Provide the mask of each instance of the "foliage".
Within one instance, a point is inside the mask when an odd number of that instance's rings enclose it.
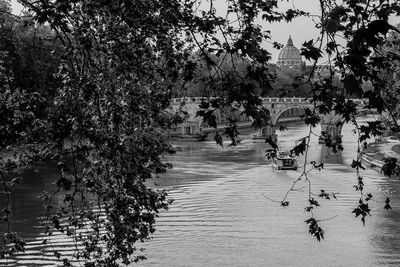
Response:
[[[234,85],[242,83],[249,85],[250,84],[254,85],[256,95],[265,95],[272,89],[270,84],[273,74],[268,71],[264,73],[266,75],[260,75],[254,72],[249,72],[247,68],[252,68],[252,63],[247,59],[236,54],[230,55],[226,53],[222,54],[215,54],[207,53],[207,56],[203,56],[201,52],[197,51],[192,56],[185,66],[186,67],[185,71],[192,79],[184,84],[183,88],[178,86],[179,89],[174,96],[203,97],[222,96],[228,93]],[[226,60],[227,56],[231,59]]]
[[[309,76],[308,75],[307,70],[286,68],[283,67],[275,71],[276,73],[276,77],[273,84],[272,83],[273,92],[267,92],[269,95],[281,97],[308,97],[310,92],[311,88],[307,81]]]
[[[10,15],[7,2],[1,1],[1,41],[0,46],[1,122],[2,148],[7,147],[19,152],[13,162],[0,159],[2,190],[8,200],[19,180],[9,180],[10,171],[30,165],[34,166],[43,161],[53,161],[57,163],[59,174],[54,191],[43,194],[47,217],[46,233],[50,239],[53,231],[63,232],[76,243],[84,246],[75,254],[75,260],[82,261],[88,266],[128,264],[143,259],[135,243],[147,240],[155,230],[155,219],[160,211],[167,208],[170,202],[165,191],[158,191],[146,186],[146,180],[164,173],[171,166],[163,161],[163,155],[174,152],[167,139],[165,131],[183,121],[182,112],[169,110],[171,96],[182,93],[175,88],[197,84],[196,94],[204,96],[198,114],[212,126],[217,127],[213,110],[236,107],[253,120],[256,129],[270,125],[270,115],[259,96],[273,84],[269,63],[271,56],[262,43],[271,40],[271,33],[263,30],[262,23],[290,21],[298,16],[307,16],[307,12],[291,9],[284,11],[278,9],[279,1],[228,0],[225,14],[220,15],[214,7],[214,1],[180,0],[163,1],[159,0],[72,1],[54,0],[19,0],[29,10],[28,17],[20,20]],[[360,191],[360,201],[354,212],[365,224],[365,218],[369,213],[368,200],[372,198],[364,192],[361,157],[361,142],[381,132],[380,124],[372,122],[362,128],[356,122],[357,105],[350,98],[355,96],[369,99],[367,108],[390,115],[393,129],[398,131],[397,118],[394,107],[388,100],[389,92],[398,85],[385,78],[384,69],[390,69],[399,56],[397,49],[382,53],[391,31],[399,31],[389,23],[389,16],[400,14],[399,3],[387,0],[356,1],[344,0],[339,6],[333,1],[321,0],[320,6],[321,15],[316,19],[322,36],[303,43],[302,54],[313,63],[308,76],[302,78],[313,107],[305,110],[305,121],[309,128],[309,137],[314,126],[320,122],[320,114],[335,113],[344,121],[353,123],[360,137],[358,156],[351,164],[357,174],[356,190]],[[7,226],[1,253],[2,258],[23,250],[23,241],[11,232],[7,200],[3,213]],[[279,205],[288,206],[287,196],[297,182],[303,180],[312,185],[307,173],[324,165],[306,162],[310,138],[306,139],[293,149],[296,154],[303,153],[305,158],[302,175],[297,179]],[[321,205],[314,199],[310,185],[308,192],[309,231],[319,242],[325,235],[313,211]],[[339,85],[332,70],[326,77],[314,79],[317,63],[323,55],[328,55],[328,65],[339,72],[343,86]],[[230,124],[225,133],[236,146],[238,132],[234,119],[230,118]],[[54,254],[68,266],[71,259],[64,258],[61,251]],[[218,144],[223,145],[223,138],[217,132],[215,139]],[[372,89],[367,91],[362,90],[364,82],[370,84]],[[54,203],[55,196],[61,196],[63,203]],[[321,191],[320,197],[334,196]],[[385,172],[389,174],[393,164],[389,164]],[[25,63],[30,60],[35,63],[31,66]],[[387,199],[385,209],[391,207]],[[67,150],[70,156],[63,156]]]
[[[46,233],[50,239],[54,230],[65,233],[71,240],[85,247],[75,255],[75,260],[83,260],[87,266],[100,265],[115,266],[121,262],[125,264],[142,259],[143,255],[135,247],[135,242],[147,240],[154,231],[155,218],[160,210],[166,209],[170,201],[166,197],[166,192],[147,188],[144,181],[165,172],[171,166],[162,160],[162,155],[174,152],[166,139],[165,130],[180,122],[180,117],[168,110],[172,85],[180,77],[182,60],[188,57],[176,20],[172,14],[176,14],[174,3],[154,2],[143,2],[141,7],[127,3],[122,8],[114,3],[63,1],[51,3],[44,1],[33,2],[25,1],[25,5],[30,8],[32,25],[26,30],[28,37],[43,23],[51,26],[50,36],[56,36],[63,47],[62,56],[58,58],[53,52],[52,58],[61,60],[56,79],[43,82],[44,89],[31,83],[25,94],[22,88],[26,83],[20,80],[18,84],[8,83],[7,88],[3,87],[4,127],[3,131],[10,142],[1,144],[11,149],[18,149],[19,154],[15,161],[15,165],[36,164],[42,161],[56,161],[59,173],[55,191],[43,194],[47,217]],[[13,244],[17,251],[23,248],[17,239],[5,238],[2,256],[9,256],[8,244]],[[39,82],[35,72],[28,68],[25,74],[18,68],[16,73]],[[45,106],[52,112],[42,112],[39,107],[44,95],[52,100]],[[24,42],[20,39],[15,41],[27,61],[30,55],[24,47]],[[56,256],[66,263],[70,261],[59,251]],[[46,75],[53,75],[54,68],[44,68]],[[63,203],[53,203],[58,194],[63,199]],[[37,57],[46,60],[38,51],[34,50]],[[8,196],[13,193],[7,187],[4,191]],[[6,184],[7,176],[4,172],[2,179]],[[32,134],[33,130],[40,131],[40,135]],[[70,152],[68,157],[63,156],[66,150]],[[38,43],[39,48],[44,49],[43,43]],[[42,64],[37,59],[33,58],[36,64]],[[11,234],[7,229],[6,237]]]

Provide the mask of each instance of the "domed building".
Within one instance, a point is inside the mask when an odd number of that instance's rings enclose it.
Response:
[[[281,50],[279,54],[277,63],[278,67],[283,68],[281,67],[294,68],[302,68],[305,64],[302,60],[302,58],[299,49],[294,46],[293,43],[291,36],[290,35],[286,46]]]

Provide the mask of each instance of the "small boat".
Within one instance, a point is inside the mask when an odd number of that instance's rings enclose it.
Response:
[[[284,152],[278,151],[275,157],[272,158],[272,163],[273,167],[279,170],[296,170],[298,169],[298,165],[296,159],[289,154],[288,152]]]

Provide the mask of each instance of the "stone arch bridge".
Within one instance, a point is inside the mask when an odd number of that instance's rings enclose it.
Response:
[[[285,117],[294,116],[300,116],[306,107],[312,109],[313,107],[309,100],[302,98],[286,98],[270,97],[268,98],[263,98],[263,106],[270,111],[271,119],[271,124],[263,128],[258,130],[256,136],[261,138],[274,135],[280,120]],[[197,117],[196,113],[199,109],[199,105],[204,98],[198,97],[191,98],[174,98],[172,101],[172,108],[176,110],[180,107],[182,102],[184,102],[183,110],[189,113],[189,117],[186,122],[180,125],[175,132],[176,134],[185,136],[190,135],[201,135],[216,131],[216,129],[208,126],[201,117]],[[231,108],[230,110],[217,110],[215,113],[218,125],[218,130],[222,130],[228,126],[227,118],[234,118],[237,122],[238,128],[247,128],[252,127],[252,119],[240,113],[243,111],[240,109]],[[321,128],[321,132],[324,132],[334,140],[339,136],[341,136],[341,132],[343,124],[343,119],[339,116],[332,113],[330,114],[324,114],[320,116],[321,118],[320,124]],[[364,108],[367,104],[367,100],[361,99],[351,99],[359,106],[357,106],[360,111],[364,111]]]

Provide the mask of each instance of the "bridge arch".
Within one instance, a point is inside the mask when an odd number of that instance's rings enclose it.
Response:
[[[341,116],[332,112],[328,114],[320,114],[321,119],[318,126],[315,127],[320,127],[321,131],[320,142],[325,142],[325,138],[330,138],[333,143],[341,139],[341,132],[344,124],[344,120]],[[262,137],[268,138],[267,137],[275,138],[276,134],[277,124],[279,123],[279,119],[283,114],[289,110],[295,109],[295,108],[299,109],[302,107],[287,107],[289,108],[283,109],[272,118],[271,119],[271,124],[258,131],[257,136]],[[325,133],[323,137],[322,135],[323,131]]]
[[[288,111],[292,111],[292,115],[291,113],[290,115],[299,117],[300,115],[304,114],[304,108],[299,106],[290,106],[281,110],[277,113],[272,116],[272,123],[273,125],[277,125],[279,121],[279,119],[284,117],[283,115],[288,113]]]

